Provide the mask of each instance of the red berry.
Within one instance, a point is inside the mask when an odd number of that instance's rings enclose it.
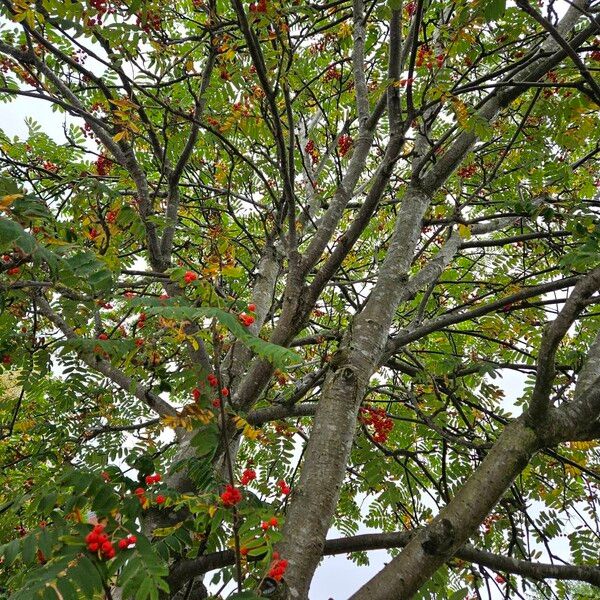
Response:
[[[345,156],[352,147],[353,141],[350,136],[346,134],[342,134],[338,140],[338,145],[339,153],[341,157]]]
[[[7,273],[8,275],[13,276],[18,275],[20,271],[20,268],[18,267],[14,267],[9,269],[8,268]]]
[[[251,312],[255,312],[256,310],[256,304],[252,303],[248,305],[248,310]]]
[[[261,528],[265,531],[269,529],[269,523],[264,521],[261,524]]]
[[[158,495],[156,498],[156,503],[159,504],[159,505],[164,503],[166,499],[167,498],[163,495]]]
[[[241,556],[245,556],[248,554],[249,550],[247,547],[243,546],[240,549],[240,554]]]
[[[103,552],[109,552],[112,548],[112,544],[111,542],[107,540],[102,544],[101,548]]]
[[[198,388],[194,388],[192,391],[192,395],[195,401],[197,401],[200,399],[201,395],[201,393],[199,389]]]
[[[139,487],[134,490],[134,494],[140,496],[144,494],[146,489]]]
[[[128,539],[120,539],[118,543],[118,548],[122,550],[126,549],[128,547],[129,543]]]
[[[191,271],[187,271],[184,276],[184,280],[186,284],[188,284],[194,281],[198,278],[197,274]]]
[[[254,469],[249,468],[244,471],[240,479],[240,483],[243,485],[246,485],[256,478],[256,473]]]
[[[291,489],[284,480],[278,480],[277,485],[280,489],[280,493],[283,495],[288,495],[291,491]]]
[[[276,517],[272,517],[269,522],[269,525],[272,527],[277,527],[279,523],[278,524],[278,520]]]
[[[97,336],[99,340],[108,340],[108,335],[106,333],[102,333]]]
[[[225,397],[229,396],[229,389],[227,387],[223,387],[221,391],[221,395]]]
[[[130,535],[127,539],[129,544],[135,544],[137,541],[137,537],[133,535]]]
[[[230,507],[235,505],[241,501],[242,495],[240,491],[231,485],[229,483],[220,497],[222,502],[225,507]]]
[[[88,550],[93,553],[97,552],[99,548],[99,544],[94,542],[95,543],[92,543],[88,544]]]
[[[220,399],[214,399],[212,402],[212,406],[216,408],[220,408],[221,404],[221,403]]]

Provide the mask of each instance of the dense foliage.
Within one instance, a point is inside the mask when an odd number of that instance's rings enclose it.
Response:
[[[64,134],[55,135],[31,113],[22,139],[0,134],[0,597],[21,600],[204,598],[209,593],[236,598],[305,598],[320,557],[344,552],[357,564],[366,564],[370,549],[387,548],[396,558],[352,598],[568,598],[599,585],[600,330],[595,307],[599,285],[600,3],[591,0],[505,4],[504,0],[372,0],[294,1],[150,0],[2,0],[0,7],[0,100],[50,102]],[[331,526],[345,537],[324,542]]]

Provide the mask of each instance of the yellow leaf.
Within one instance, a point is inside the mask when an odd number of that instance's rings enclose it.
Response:
[[[571,442],[569,445],[571,448],[581,450],[588,450],[597,447],[600,443],[600,442],[594,440],[590,441],[579,441]]]
[[[17,193],[19,194],[12,194],[3,196],[0,200],[0,210],[7,210],[10,205],[16,200],[23,197],[23,194]]]
[[[252,441],[253,441],[261,437],[262,433],[259,429],[254,428],[241,417],[237,415],[234,419],[235,424],[237,428],[242,430],[243,436]]]
[[[126,130],[122,130],[117,133],[117,134],[113,136],[113,140],[116,142],[118,142],[122,139],[124,138],[127,139],[127,132]]]
[[[35,12],[31,10],[29,10],[25,12],[25,19],[30,28],[33,29],[35,28]]]
[[[174,429],[180,428],[184,428],[189,431],[193,430],[192,419],[188,417],[183,417],[180,415],[176,415],[174,416],[166,416],[162,418],[163,424]]]
[[[218,507],[214,505],[210,505],[208,509],[208,513],[211,518],[214,516],[218,509]]]
[[[472,236],[469,226],[463,224],[459,224],[458,229],[460,236],[465,239],[470,239]]]
[[[169,535],[175,531],[183,525],[183,520],[175,525],[170,527],[161,528],[157,528],[152,531],[152,535],[158,537],[165,537]]]

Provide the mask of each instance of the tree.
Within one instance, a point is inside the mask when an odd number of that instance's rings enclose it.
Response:
[[[26,139],[0,137],[0,270],[2,382],[0,449],[5,476],[0,495],[1,586],[9,598],[202,598],[208,593],[201,579],[216,569],[213,585],[234,581],[233,598],[306,598],[314,571],[324,555],[343,553],[362,564],[369,549],[388,548],[394,557],[352,599],[479,598],[501,589],[505,597],[569,597],[569,579],[598,586],[598,440],[600,436],[600,327],[595,310],[600,284],[597,175],[600,40],[597,1],[576,0],[560,11],[553,2],[447,1],[305,3],[262,0],[244,6],[240,0],[40,2],[2,1],[0,98],[6,103],[24,98],[50,103],[64,125],[64,140],[50,136],[31,118]],[[515,372],[523,383],[514,407],[496,377]],[[362,523],[380,533],[358,534]],[[333,525],[344,537],[326,539]],[[563,536],[559,561],[555,544]]]

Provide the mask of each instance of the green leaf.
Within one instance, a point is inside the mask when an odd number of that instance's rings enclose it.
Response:
[[[80,600],[80,597],[76,589],[71,581],[66,577],[62,577],[57,579],[56,584],[59,591],[62,596],[63,600]]]
[[[191,443],[196,450],[197,457],[203,457],[210,454],[211,459],[218,445],[220,436],[218,428],[216,424],[210,424],[209,426],[203,427],[195,434],[191,441]]]
[[[17,223],[9,219],[0,216],[0,250],[5,250],[12,249],[13,245],[19,248],[25,253],[30,254],[33,252],[36,246],[36,240]]]
[[[166,305],[160,301],[154,301],[147,299],[135,299],[131,301],[132,305],[148,307],[146,310],[148,314],[160,315],[166,318],[196,322],[205,319],[216,319],[231,332],[233,336],[262,358],[264,358],[279,368],[284,368],[286,364],[297,363],[301,360],[299,355],[290,349],[265,341],[251,334],[239,321],[237,315],[215,307],[201,307]]]
[[[487,0],[484,6],[484,16],[487,22],[496,20],[504,14],[506,7],[506,0]]]
[[[85,598],[92,598],[96,592],[102,591],[102,580],[101,580],[97,569],[88,557],[82,556],[74,567],[69,570],[69,576],[74,581]]]

